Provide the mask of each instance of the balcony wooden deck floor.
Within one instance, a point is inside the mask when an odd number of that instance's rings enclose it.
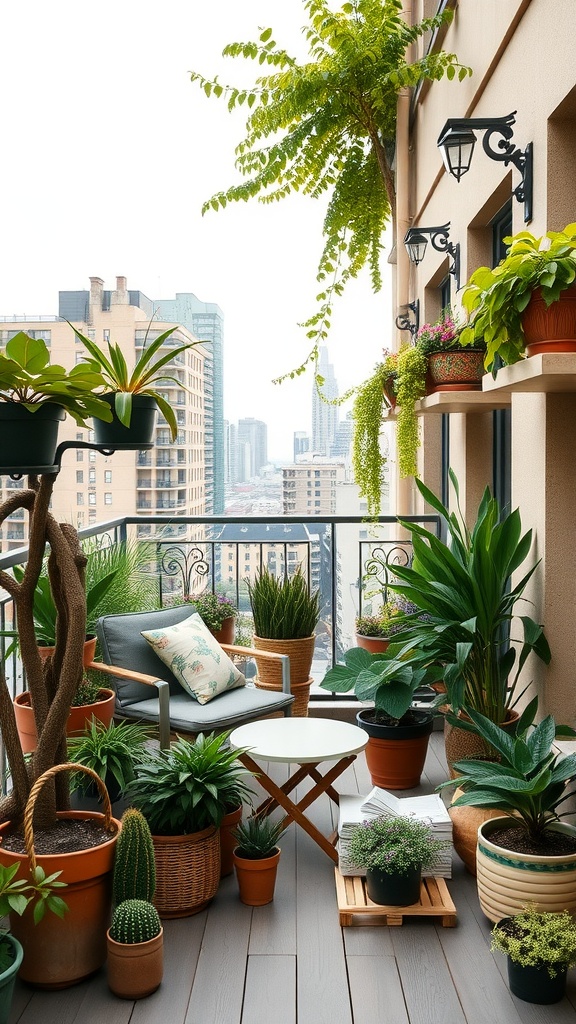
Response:
[[[209,910],[190,918],[165,922],[165,972],[163,984],[153,996],[135,1003],[114,998],[107,988],[105,970],[81,985],[59,992],[45,993],[17,984],[10,1024],[167,1024],[497,1024],[576,1024],[576,970],[569,975],[568,998],[551,1007],[528,1004],[511,997],[505,978],[505,959],[489,950],[490,925],[479,908],[474,880],[455,856],[453,880],[447,884],[459,914],[457,928],[443,928],[430,919],[407,919],[402,927],[339,927],[333,864],[302,830],[292,824],[284,838],[274,903],[254,910],[239,903],[234,876],[224,880]],[[434,732],[420,792],[430,792],[445,776],[442,734]],[[362,755],[339,781],[340,792],[368,792],[371,786]],[[323,796],[314,806],[314,821],[328,833],[332,828],[332,804]]]

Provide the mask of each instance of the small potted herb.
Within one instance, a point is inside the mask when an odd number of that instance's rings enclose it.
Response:
[[[366,871],[366,883],[368,895],[374,903],[393,906],[409,906],[419,901],[422,871],[433,867],[441,850],[446,849],[449,844],[447,840],[435,838],[430,827],[418,819],[402,816],[394,817],[382,816],[364,821],[352,830],[349,843],[349,859],[353,865]]]
[[[268,817],[253,816],[239,824],[235,831],[236,847],[233,854],[233,860],[239,887],[241,902],[251,906],[261,906],[269,903],[273,900],[276,877],[280,853],[278,843],[284,831],[281,823],[274,822]]]
[[[355,620],[356,640],[357,644],[371,653],[382,653],[386,651],[391,637],[397,631],[402,628],[402,612],[395,600],[391,600],[383,603],[374,614],[357,616]]]
[[[238,610],[233,601],[224,594],[208,591],[199,594],[186,596],[186,601],[192,604],[195,610],[219,643],[234,644],[235,617]]]
[[[512,993],[525,1001],[541,1004],[550,1004],[562,1000],[565,991],[567,970],[576,965],[576,923],[569,912],[538,912],[536,904],[529,904],[523,911],[515,916],[501,919],[493,928],[491,948],[507,955],[509,985]]]

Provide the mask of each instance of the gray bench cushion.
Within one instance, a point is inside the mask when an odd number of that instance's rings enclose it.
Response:
[[[283,712],[292,702],[293,698],[282,693],[274,693],[260,690],[249,684],[244,687],[223,693],[203,706],[182,692],[170,696],[170,726],[172,730],[193,733],[231,728],[246,721],[249,717],[258,718],[268,713]],[[157,697],[135,702],[123,708],[123,714],[127,717],[157,723],[159,714],[159,702]]]

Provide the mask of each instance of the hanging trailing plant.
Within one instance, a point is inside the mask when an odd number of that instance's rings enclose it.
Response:
[[[415,476],[417,472],[417,453],[420,443],[420,433],[418,421],[415,411],[415,402],[423,397],[426,391],[427,356],[417,347],[410,346],[400,351],[398,359],[398,373],[396,388],[399,408],[397,422],[397,441],[399,472],[401,477]]]
[[[376,518],[380,513],[382,488],[384,480],[384,468],[387,461],[381,450],[380,441],[380,432],[383,409],[387,403],[384,393],[384,383],[389,373],[385,362],[377,365],[373,375],[358,388],[352,410],[353,427],[352,462],[355,479],[359,489],[360,496],[366,499],[369,516]]]

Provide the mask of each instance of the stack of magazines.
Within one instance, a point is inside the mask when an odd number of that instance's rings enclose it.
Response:
[[[388,791],[375,787],[367,797],[341,794],[339,800],[339,839],[338,844],[340,873],[345,876],[364,875],[366,871],[351,865],[347,853],[351,834],[356,825],[364,821],[383,815],[391,817],[401,816],[417,818],[427,824],[438,838],[449,840],[450,844],[446,849],[439,852],[436,864],[423,875],[451,878],[452,848],[452,822],[443,802],[438,794],[413,797],[398,798]]]

